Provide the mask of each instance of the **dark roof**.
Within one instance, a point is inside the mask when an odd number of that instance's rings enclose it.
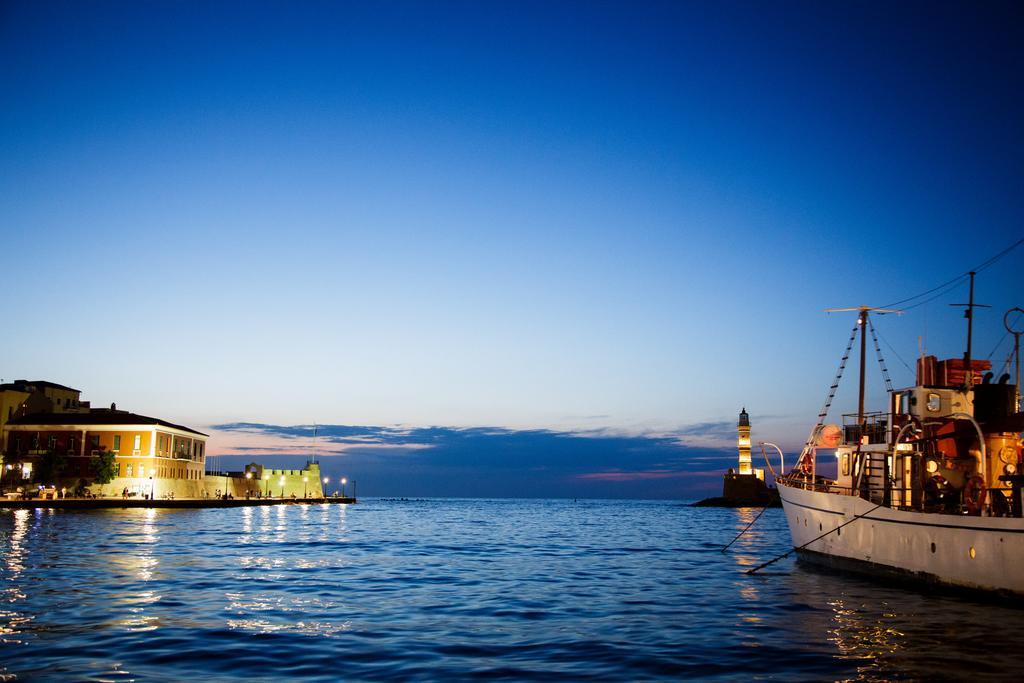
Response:
[[[125,411],[120,411],[104,409],[95,409],[89,412],[77,413],[40,413],[23,416],[8,421],[7,425],[157,425],[173,428],[206,437],[208,435],[185,426],[172,423],[156,418],[136,414]]]
[[[50,388],[77,392],[81,394],[80,390],[43,380],[31,381],[20,379],[10,383],[0,384],[0,390],[11,389],[22,391],[27,391],[26,387],[33,387]]]

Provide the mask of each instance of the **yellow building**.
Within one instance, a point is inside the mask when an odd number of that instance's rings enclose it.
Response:
[[[136,496],[200,496],[203,490],[207,435],[187,427],[113,408],[74,414],[62,413],[37,413],[8,420],[5,431],[6,475],[29,479],[34,466],[45,453],[52,451],[66,456],[66,466],[61,478],[72,484],[80,479],[91,482],[93,456],[102,451],[114,452],[117,477],[103,488],[105,493],[127,491]],[[5,485],[9,488],[12,482],[5,478]]]
[[[30,392],[19,389],[13,384],[4,384],[0,386],[0,433],[5,428],[8,421],[20,415],[25,403],[30,396]]]
[[[35,413],[63,413],[88,411],[89,403],[80,401],[80,390],[43,380],[28,380],[20,379],[10,383],[0,384],[0,393],[11,393],[11,406],[5,402],[3,415],[0,419],[0,425],[12,418]],[[19,394],[25,394],[15,406],[12,399]]]
[[[0,384],[0,438],[4,433],[7,422],[18,417],[31,413],[52,412],[71,412],[89,408],[87,403],[81,404],[79,390],[43,380],[32,381],[20,379],[13,382]],[[0,452],[0,468],[7,469],[4,465],[4,457]]]

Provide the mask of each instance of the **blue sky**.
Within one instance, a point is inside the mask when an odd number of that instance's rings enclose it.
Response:
[[[313,424],[448,429],[461,449],[466,430],[588,435],[588,441],[547,439],[574,473],[659,470],[661,439],[675,437],[680,457],[725,436],[692,443],[693,426],[729,424],[746,404],[759,437],[796,447],[818,411],[853,321],[824,308],[894,302],[956,277],[1024,236],[1023,19],[1013,3],[439,3],[7,3],[0,7],[0,214],[8,268],[3,378],[46,378],[84,389],[86,398],[203,427],[249,423],[287,428]],[[964,321],[946,304],[965,299],[964,286],[876,325],[909,366],[919,344],[942,357],[962,354]],[[1023,299],[1019,249],[979,275],[978,299],[994,307],[978,316],[975,356],[1006,357],[1000,314]],[[451,478],[453,496],[526,457],[476,443],[480,460]],[[386,495],[411,490],[395,472],[342,448],[330,468],[358,469]],[[210,452],[243,453],[253,434],[215,429]],[[407,452],[403,466],[431,468],[437,445]],[[667,480],[639,480],[630,495],[669,495]],[[884,344],[896,384],[908,384],[912,375]],[[655,452],[641,463],[622,437]],[[677,477],[674,490],[685,495],[693,478]],[[853,410],[849,392],[840,396],[836,411]]]

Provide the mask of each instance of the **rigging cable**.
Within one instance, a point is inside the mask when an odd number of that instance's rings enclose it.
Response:
[[[892,393],[894,390],[879,344],[875,329],[873,324],[869,318],[867,318],[868,326],[871,333],[875,348],[877,357],[883,376],[886,386],[887,393]]]
[[[963,284],[969,277],[969,275],[963,275],[951,286],[947,287],[933,296],[908,306],[903,307],[902,311],[905,311],[913,309],[931,302],[944,296],[955,290],[959,286]]]
[[[970,272],[980,272],[994,264],[1004,256],[1022,244],[1024,244],[1024,238],[1021,238],[1003,250],[967,272],[963,273],[948,281],[933,288],[919,294],[882,306],[882,308],[891,308],[923,297],[948,287],[953,288],[963,280],[969,276]],[[904,311],[916,307],[941,296],[947,292],[944,291],[925,301],[905,307]]]
[[[799,458],[797,460],[797,467],[801,464],[804,458],[810,450],[814,440],[815,436],[824,423],[824,420],[827,416],[841,379],[860,325],[855,323],[847,346],[840,363],[834,380],[822,410],[819,414],[817,423],[810,433]]]
[[[915,370],[909,366],[909,364],[902,358],[898,352],[887,340],[880,332],[878,335],[881,339],[897,358],[912,374],[915,373]]]
[[[1003,342],[1010,334],[1008,329],[999,340],[995,346],[990,353],[986,357],[986,359],[991,360],[992,357],[996,352]]]
[[[1012,347],[1006,359],[1000,367],[1000,369],[996,376],[998,376],[1004,373],[1004,372],[1008,373],[1013,363],[1015,354]]]

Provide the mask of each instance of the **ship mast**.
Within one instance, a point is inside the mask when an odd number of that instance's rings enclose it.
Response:
[[[874,311],[880,314],[891,313],[903,313],[896,309],[875,308],[867,306],[853,308],[826,309],[828,313],[835,312],[858,311],[858,318],[856,331],[860,336],[860,349],[858,407],[857,419],[858,427],[858,441],[854,455],[854,467],[856,484],[853,488],[859,488],[863,467],[861,451],[866,424],[865,402],[866,388],[866,340],[869,312]],[[888,472],[886,471],[884,481],[888,481]],[[884,465],[887,470],[888,462],[885,458]],[[885,496],[888,497],[888,489]]]
[[[863,433],[865,419],[866,359],[866,338],[869,312],[873,311],[880,314],[893,313],[903,313],[897,309],[876,308],[867,306],[860,306],[853,308],[845,308],[827,309],[826,313],[854,311],[858,311],[857,332],[860,336],[860,356],[859,379],[858,410],[858,423]]]
[[[866,329],[869,307],[860,307],[858,322],[860,338],[859,390],[858,411],[858,424],[860,429],[860,433],[863,434],[865,419],[865,388],[866,366]]]

